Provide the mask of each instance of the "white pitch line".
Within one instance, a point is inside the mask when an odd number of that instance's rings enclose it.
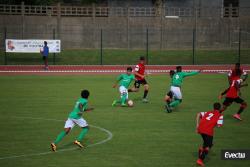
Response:
[[[100,130],[101,131],[102,131],[108,134],[108,137],[105,139],[96,143],[85,146],[87,147],[85,148],[89,147],[93,147],[97,145],[103,144],[107,142],[112,139],[113,135],[110,131],[101,127],[96,126],[92,125],[89,125],[89,126]],[[47,152],[36,153],[30,154],[14,155],[12,156],[0,157],[0,160],[9,159],[24,157],[28,157],[35,156],[45,155],[54,153],[55,152],[49,151]],[[32,119],[37,120],[52,121],[56,121],[61,122],[64,120],[52,119],[41,118],[29,117],[12,117],[15,118]],[[56,151],[57,152],[63,152],[75,150],[80,149],[76,147],[73,148],[63,149]]]

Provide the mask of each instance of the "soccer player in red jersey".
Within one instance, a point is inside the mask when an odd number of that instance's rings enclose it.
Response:
[[[138,92],[141,84],[144,85],[144,89],[143,102],[147,103],[148,101],[147,97],[149,89],[149,86],[145,78],[146,77],[145,72],[145,59],[142,55],[140,58],[140,60],[139,64],[137,64],[134,70],[134,72],[136,79],[134,85],[134,87],[133,88],[128,90],[130,92]]]
[[[209,151],[213,145],[213,141],[214,129],[216,126],[221,127],[223,123],[223,116],[221,113],[221,104],[217,102],[218,103],[214,103],[213,106],[214,110],[212,111],[205,112],[201,112],[197,114],[196,120],[197,134],[198,132],[201,136],[203,140],[203,146],[199,148],[198,157],[199,157],[196,163],[201,166],[204,166],[203,160],[204,160]]]
[[[230,70],[228,74],[228,80],[230,85],[232,81],[235,80],[241,79],[242,74],[243,76],[242,78],[243,80],[244,81],[247,79],[248,75],[246,71],[244,71],[244,69],[240,67],[240,63],[236,63],[235,66],[235,68]]]
[[[240,107],[237,113],[233,115],[234,118],[240,120],[242,120],[240,116],[240,115],[247,106],[247,104],[243,99],[239,97],[239,92],[240,88],[244,86],[248,86],[248,84],[242,84],[243,80],[242,79],[238,79],[236,80],[232,80],[230,86],[225,91],[220,94],[219,99],[220,99],[225,95],[226,95],[223,104],[222,112],[227,109],[227,107],[231,105],[234,101],[235,102],[240,104]]]

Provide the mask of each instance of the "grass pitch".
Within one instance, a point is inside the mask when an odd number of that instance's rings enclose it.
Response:
[[[131,108],[111,107],[112,100],[119,97],[117,89],[113,89],[112,86],[116,76],[111,75],[103,76],[33,76],[0,76],[0,125],[2,130],[0,134],[0,167],[11,167],[15,166],[22,167],[32,166],[41,167],[47,166],[54,167],[66,167],[70,166],[93,167],[136,167],[140,166],[147,167],[167,166],[172,167],[193,167],[197,158],[197,150],[202,141],[200,136],[195,133],[195,116],[197,112],[210,110],[213,102],[218,101],[217,96],[228,85],[226,76],[221,74],[201,74],[185,79],[183,86],[184,101],[174,112],[169,114],[164,112],[163,99],[165,93],[169,88],[170,77],[163,75],[150,76],[148,80],[150,87],[149,97],[150,103],[144,104],[139,100],[144,92],[130,94],[130,98],[134,100],[135,106]],[[83,115],[89,124],[104,128],[112,132],[113,138],[105,143],[81,150],[75,150],[48,154],[50,150],[49,145],[56,137],[63,128],[66,119],[80,93],[83,88],[89,89],[91,93],[89,100],[90,106],[96,107],[94,111]],[[216,167],[241,166],[250,166],[250,161],[225,161],[220,158],[220,149],[250,149],[250,117],[249,108],[242,114],[243,122],[232,119],[232,115],[238,110],[238,106],[234,104],[225,113],[224,126],[215,132],[214,146],[205,161],[206,166]],[[84,141],[85,145],[91,145],[106,139],[108,134],[92,126]],[[58,145],[58,150],[76,148],[72,143],[81,130],[76,126],[71,133]],[[242,97],[249,103],[250,99],[248,86],[242,89]],[[31,154],[45,154],[43,155],[25,156]],[[42,119],[55,119],[63,121],[46,120]],[[20,158],[12,156],[26,155]]]

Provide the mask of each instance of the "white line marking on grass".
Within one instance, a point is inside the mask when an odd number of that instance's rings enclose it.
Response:
[[[92,147],[103,144],[107,142],[112,139],[113,135],[110,131],[101,127],[96,126],[92,125],[89,125],[89,126],[100,130],[101,131],[105,132],[108,136],[107,138],[103,140],[93,144],[87,145],[86,148],[91,147]],[[54,153],[55,154],[54,152],[50,151],[46,152],[37,153],[27,154],[17,155],[2,157],[0,157],[0,160],[9,159],[24,157],[28,157],[35,156],[45,155]],[[53,121],[64,122],[63,120],[53,119],[40,118],[30,117],[11,117],[14,118],[33,119],[36,120]],[[80,149],[77,147],[73,147],[75,148],[62,149],[55,152],[63,152],[75,150]]]

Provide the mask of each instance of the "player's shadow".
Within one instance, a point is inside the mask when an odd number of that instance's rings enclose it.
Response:
[[[142,98],[138,97],[131,99],[136,102],[141,101],[142,101]]]

